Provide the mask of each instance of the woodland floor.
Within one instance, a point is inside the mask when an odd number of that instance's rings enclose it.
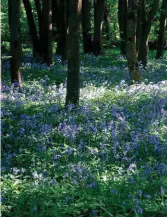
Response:
[[[21,69],[22,73],[23,85],[22,89],[14,90],[9,84],[9,68],[8,53],[2,55],[2,113],[2,217],[90,217],[94,216],[109,217],[167,217],[167,57],[161,60],[154,60],[152,52],[146,68],[140,67],[143,79],[141,84],[129,85],[130,81],[125,59],[120,56],[118,49],[114,49],[103,56],[97,57],[90,55],[81,55],[81,80],[80,105],[77,110],[73,110],[71,105],[68,109],[64,109],[66,89],[66,64],[62,64],[59,57],[54,56],[54,64],[51,68],[33,61],[28,51],[24,55]]]

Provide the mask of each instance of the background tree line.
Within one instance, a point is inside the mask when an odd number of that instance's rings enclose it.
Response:
[[[78,105],[79,99],[80,46],[82,43],[83,53],[90,53],[94,55],[103,55],[106,49],[112,49],[112,46],[118,46],[122,55],[126,57],[130,74],[131,80],[141,82],[141,77],[138,63],[141,62],[145,67],[147,64],[147,58],[149,50],[149,46],[154,45],[156,51],[156,58],[162,58],[164,52],[166,37],[165,33],[167,13],[167,0],[121,0],[117,1],[111,0],[54,0],[8,0],[8,5],[2,0],[2,10],[4,19],[8,19],[8,25],[2,24],[2,41],[10,40],[10,51],[11,61],[10,65],[11,77],[11,82],[17,86],[21,86],[21,80],[20,69],[22,54],[22,45],[25,41],[30,41],[32,46],[32,53],[34,58],[40,57],[42,63],[46,63],[50,67],[53,63],[53,48],[56,41],[56,54],[61,56],[63,62],[68,61],[67,86],[66,104],[72,103]],[[149,42],[149,37],[154,39],[154,43]],[[9,28],[9,35],[6,33]]]

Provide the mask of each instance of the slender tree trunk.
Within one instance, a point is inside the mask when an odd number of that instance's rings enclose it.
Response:
[[[93,41],[94,45],[94,55],[99,55],[103,53],[103,49],[102,34],[103,21],[104,17],[104,12],[105,0],[94,0],[94,43]]]
[[[93,44],[91,34],[91,25],[90,8],[90,0],[82,0],[82,27],[83,43],[84,53],[90,53],[92,52]]]
[[[105,5],[104,14],[104,23],[106,35],[106,39],[109,43],[110,41],[110,17],[109,10],[107,2]]]
[[[142,39],[143,30],[145,27],[144,28],[145,23],[146,11],[146,0],[139,0],[138,13],[138,17],[137,30],[136,37],[136,41],[137,55],[138,55],[140,47],[140,46]]]
[[[79,102],[79,89],[80,65],[80,53],[79,49],[80,41],[80,26],[81,16],[82,0],[70,0],[69,5],[69,26],[68,45],[68,65],[67,84],[67,85],[66,105],[71,104],[77,105]]]
[[[33,51],[33,57],[39,56],[40,54],[40,47],[38,35],[34,19],[32,11],[31,5],[29,0],[23,0],[24,5],[26,12],[28,22],[30,33],[32,39]]]
[[[126,49],[127,33],[127,0],[119,0],[118,7],[118,20],[120,32],[120,47],[121,53],[122,55],[126,55]]]
[[[146,0],[139,0],[138,17],[137,34],[137,41],[136,45],[137,49],[138,60],[141,61],[144,66],[146,66],[147,62],[147,58],[149,49],[148,46],[148,38],[151,27],[150,25],[149,27],[147,21],[148,23],[147,17],[148,15],[146,11]]]
[[[34,1],[36,8],[38,18],[39,32],[40,37],[42,34],[42,0],[34,0]]]
[[[164,52],[164,48],[165,38],[164,39],[165,34],[165,30],[167,15],[167,1],[165,0],[163,0],[161,9],[160,22],[159,30],[158,34],[157,47],[156,59],[157,58],[163,57]]]
[[[61,0],[58,5],[57,17],[58,21],[57,23],[58,33],[58,38],[56,54],[57,54],[61,55],[62,59],[63,60],[67,60],[67,1],[65,0]]]
[[[143,32],[143,36],[142,34],[139,50],[138,57],[138,61],[142,63],[144,67],[145,66],[147,65],[148,54],[149,50],[148,43],[148,39],[149,35],[145,32],[147,31]]]
[[[21,86],[21,77],[20,73],[21,55],[21,49],[22,49],[21,45],[21,41],[20,22],[20,7],[21,1],[19,0],[13,0],[10,2],[11,6],[11,11],[10,30],[10,46],[11,64],[10,68],[11,76],[11,83],[15,85],[16,86]]]
[[[139,40],[137,43],[137,48],[139,51],[138,56],[138,60],[139,62],[140,60],[145,67],[147,63],[148,47],[148,39],[151,28],[151,26],[153,22],[154,18],[159,6],[159,1],[161,0],[153,0],[151,5],[150,8],[149,12],[146,12],[146,0],[139,0],[139,20],[138,22],[140,26],[138,31],[136,32],[141,35],[139,35],[137,36],[137,40]]]
[[[137,19],[137,11],[138,5],[136,0],[128,0],[128,5],[127,30],[127,54],[128,66],[130,74],[131,80],[136,82],[140,82],[141,78],[140,76],[138,63],[137,59],[136,46],[136,37]]]
[[[52,64],[53,49],[52,34],[52,13],[51,6],[52,0],[43,0],[42,11],[42,21],[41,38],[41,47],[43,59],[45,63],[49,66]]]
[[[57,41],[58,37],[58,30],[59,16],[58,17],[59,13],[59,1],[61,0],[52,0],[52,20],[53,30],[52,28],[53,40],[56,41]]]

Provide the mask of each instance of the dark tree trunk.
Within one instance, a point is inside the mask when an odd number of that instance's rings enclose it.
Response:
[[[164,37],[165,33],[165,29],[167,14],[167,1],[165,0],[163,0],[161,8],[160,23],[158,35],[157,45],[157,49],[156,58],[160,58],[163,57],[164,51],[164,45],[165,39]]]
[[[79,101],[79,93],[80,87],[79,89],[80,65],[80,53],[79,49],[80,41],[80,26],[81,16],[82,0],[70,0],[69,10],[69,26],[68,45],[68,65],[67,84],[67,85],[66,105],[71,104],[78,105]]]
[[[141,61],[144,66],[146,66],[147,62],[147,57],[149,49],[148,46],[148,38],[151,27],[151,26],[149,27],[147,23],[148,22],[147,17],[148,15],[146,11],[146,0],[139,0],[138,15],[139,19],[138,17],[137,34],[137,41],[136,46],[137,50],[138,60]]]
[[[107,3],[105,4],[104,15],[104,25],[105,29],[104,27],[106,35],[106,39],[109,43],[110,41],[110,18],[109,9]]]
[[[10,31],[10,46],[11,64],[10,68],[11,76],[11,83],[18,87],[21,86],[21,77],[20,73],[21,55],[21,48],[22,50],[21,41],[20,22],[20,7],[21,1],[19,0],[13,0],[10,2],[11,6],[11,12]]]
[[[93,52],[94,50],[94,55],[99,55],[103,54],[103,50],[102,35],[102,29],[104,16],[104,12],[105,0],[94,0],[94,40],[93,45],[94,43],[93,48],[94,46]]]
[[[57,47],[56,54],[61,55],[62,59],[63,60],[67,60],[67,1],[65,0],[61,0],[60,2],[59,0],[57,15],[57,20],[58,36]]]
[[[136,32],[137,30],[136,37],[136,43],[137,55],[138,55],[140,47],[141,42],[142,40],[142,36],[145,23],[146,9],[146,0],[139,0],[138,13],[138,19],[137,28]]]
[[[92,52],[93,44],[91,34],[91,25],[90,8],[90,0],[82,0],[82,27],[83,43],[84,53],[90,53]]]
[[[118,7],[118,20],[120,32],[120,47],[121,53],[122,55],[126,55],[126,49],[127,33],[127,0],[119,0]]]
[[[23,0],[24,5],[27,17],[30,33],[31,37],[32,37],[33,53],[33,57],[39,56],[40,54],[40,47],[38,35],[34,19],[32,11],[31,5],[29,0]]]
[[[140,62],[144,65],[142,66],[146,66],[147,64],[148,54],[149,50],[148,43],[148,36],[150,35],[145,32],[147,31],[143,32],[143,34],[141,38],[140,46],[139,46],[138,61]]]
[[[41,1],[43,0],[34,0],[34,1],[36,8],[38,18],[39,32],[40,37],[42,34],[42,5],[41,7],[42,3]]]
[[[156,13],[158,9],[159,4],[159,0],[153,0],[152,4],[150,7],[150,8],[149,12],[146,12],[146,0],[139,0],[139,12],[138,10],[139,15],[137,16],[139,16],[137,36],[137,50],[139,51],[138,54],[138,60],[139,62],[140,60],[145,67],[147,63],[148,47],[148,39],[151,28],[152,23],[154,19]]]
[[[43,0],[42,11],[42,23],[41,36],[40,41],[41,45],[42,55],[44,61],[49,67],[52,63],[53,50],[52,33],[52,13],[51,6],[52,0]]]
[[[53,40],[56,41],[57,41],[58,37],[58,30],[57,32],[59,21],[59,15],[58,17],[59,13],[59,1],[61,0],[52,0],[52,20],[53,30],[52,28]]]
[[[131,80],[136,82],[140,82],[141,78],[140,76],[138,63],[137,59],[136,46],[136,37],[137,19],[137,11],[138,5],[136,0],[128,0],[128,6],[127,23],[127,54],[128,66],[130,74]]]

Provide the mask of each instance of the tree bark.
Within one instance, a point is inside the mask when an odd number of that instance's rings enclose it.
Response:
[[[66,0],[61,0],[58,5],[57,17],[58,21],[57,24],[58,32],[58,36],[57,47],[56,54],[61,55],[62,59],[63,60],[67,60],[67,4]]]
[[[53,40],[56,41],[57,41],[58,37],[58,30],[59,18],[58,14],[59,16],[59,1],[61,0],[52,0],[52,20],[53,30],[52,28]]]
[[[79,49],[80,45],[80,26],[81,16],[82,0],[70,0],[69,5],[69,26],[68,45],[68,65],[67,84],[67,85],[66,105],[73,104],[76,106],[79,102],[79,93],[80,87],[79,89],[80,65],[80,53]]]
[[[42,20],[41,35],[40,39],[41,43],[42,56],[45,63],[49,66],[52,64],[53,49],[52,34],[52,13],[51,6],[52,0],[43,0],[42,9]]]
[[[138,54],[138,60],[139,62],[140,60],[145,67],[147,63],[148,47],[148,39],[151,28],[154,18],[159,6],[159,0],[153,0],[149,12],[146,12],[146,0],[139,0],[139,12],[138,10],[139,16],[138,14],[139,18],[138,25],[139,25],[137,33],[138,33],[137,40],[137,50],[139,51]]]
[[[138,21],[137,26],[136,41],[137,55],[138,55],[140,47],[141,42],[142,40],[142,36],[145,23],[146,9],[146,0],[139,0],[138,13]]]
[[[165,38],[164,37],[165,33],[165,29],[167,16],[167,1],[165,0],[163,0],[161,8],[160,17],[160,23],[158,35],[157,45],[157,49],[156,58],[160,58],[163,57],[164,51]]]
[[[105,5],[104,14],[104,22],[106,37],[106,39],[109,43],[110,41],[110,17],[109,10],[107,2]]]
[[[137,62],[136,44],[136,37],[137,19],[137,13],[138,5],[136,0],[128,0],[128,4],[127,25],[127,54],[128,66],[130,74],[131,80],[136,82],[140,82],[141,78],[139,71],[138,60]]]
[[[21,51],[22,47],[21,44],[21,40],[20,21],[20,7],[21,1],[19,0],[13,0],[10,2],[11,6],[11,11],[10,30],[10,49],[11,61],[10,65],[11,83],[15,85],[15,87],[17,87],[21,86],[21,77],[20,73],[21,55]]]
[[[91,34],[91,25],[90,8],[90,0],[82,0],[82,29],[83,41],[83,45],[84,53],[90,53],[92,52],[93,44]]]
[[[122,55],[126,55],[126,49],[127,33],[127,0],[119,0],[118,7],[118,20],[120,32],[120,47],[121,53]]]
[[[41,0],[34,0],[34,1],[36,8],[38,20],[39,30],[39,34],[41,37],[42,33],[42,5],[41,7],[42,3]]]
[[[103,54],[103,50],[102,33],[103,22],[104,16],[104,12],[105,0],[94,0],[94,40],[93,44],[94,48],[93,51],[94,49],[94,55],[99,55]]]
[[[33,57],[39,56],[40,54],[40,47],[38,35],[34,19],[32,11],[31,5],[29,0],[23,0],[24,5],[27,17],[30,33],[32,39],[33,51]]]

